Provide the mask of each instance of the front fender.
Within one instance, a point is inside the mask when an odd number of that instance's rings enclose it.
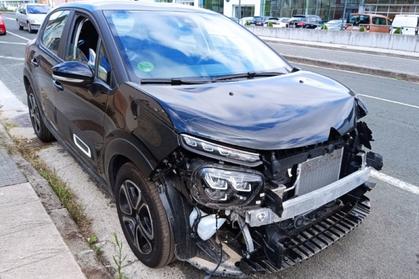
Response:
[[[115,178],[115,174],[113,169],[114,165],[114,160],[121,156],[135,164],[144,175],[148,177],[155,168],[157,167],[158,163],[148,150],[143,146],[140,141],[131,135],[127,135],[123,136],[119,135],[114,137],[107,142],[105,147],[104,158],[104,169],[107,181],[112,188],[113,184],[113,179]]]

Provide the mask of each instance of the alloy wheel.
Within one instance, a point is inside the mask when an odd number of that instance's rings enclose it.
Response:
[[[30,120],[31,118],[32,125],[36,133],[39,134],[41,131],[41,118],[39,108],[36,101],[35,97],[32,92],[29,96],[28,101]]]
[[[122,225],[125,227],[131,241],[141,254],[148,255],[153,251],[154,231],[153,226],[153,222],[149,207],[143,197],[140,189],[132,180],[125,180],[122,184],[119,190],[119,199],[120,211],[122,214]]]

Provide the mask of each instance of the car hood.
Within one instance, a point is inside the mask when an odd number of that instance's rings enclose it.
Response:
[[[27,15],[28,19],[29,20],[34,21],[40,24],[43,22],[47,15],[48,14],[29,14]]]
[[[292,148],[315,144],[327,141],[332,127],[342,135],[352,128],[355,123],[356,100],[350,90],[334,80],[311,72],[300,71],[292,74],[267,78],[259,78],[230,82],[222,82],[196,85],[180,86],[142,85],[141,89],[156,98],[171,120],[176,131],[232,145],[251,149],[264,150],[275,150]]]

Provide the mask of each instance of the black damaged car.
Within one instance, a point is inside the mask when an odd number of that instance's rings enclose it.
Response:
[[[166,4],[141,4],[136,2],[98,3],[69,3],[51,11],[41,27],[36,39],[27,45],[24,78],[31,120],[37,136],[46,142],[58,139],[92,176],[107,185],[115,200],[121,226],[132,251],[148,267],[162,267],[176,260],[185,261],[212,274],[240,276],[256,272],[275,272],[298,263],[331,245],[358,225],[370,211],[369,200],[365,195],[374,185],[367,181],[372,168],[381,169],[382,158],[371,150],[372,132],[361,119],[367,114],[366,106],[348,88],[327,77],[294,68],[264,43],[245,29],[222,15],[206,10]]]

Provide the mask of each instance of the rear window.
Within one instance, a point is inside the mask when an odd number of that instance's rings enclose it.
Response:
[[[387,25],[387,20],[385,18],[377,17],[373,17],[372,22],[372,24],[379,25]]]
[[[367,15],[351,15],[349,22],[350,23],[354,26],[365,25],[370,24],[369,20],[369,16]]]

